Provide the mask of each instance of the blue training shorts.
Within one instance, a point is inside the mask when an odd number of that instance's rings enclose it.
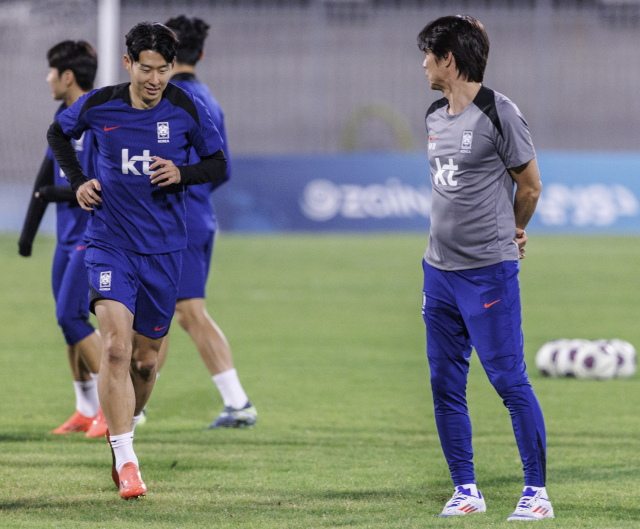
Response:
[[[117,301],[126,306],[134,315],[133,330],[154,340],[167,334],[175,309],[182,260],[181,251],[159,254],[146,255],[119,248],[100,242],[91,242],[87,247],[85,258],[91,291],[91,311],[95,313],[95,302],[101,299],[109,299]]]
[[[58,323],[62,330],[67,344],[74,345],[93,333],[94,329],[89,320],[89,284],[87,279],[84,261],[86,247],[83,242],[76,245],[69,246],[57,244],[52,267],[52,284],[53,292],[56,303],[56,315]]]
[[[205,298],[206,284],[210,266],[214,242],[215,232],[202,230],[197,231],[191,230],[188,234],[188,244],[186,249],[182,251],[182,272],[180,278],[178,290],[178,299]]]

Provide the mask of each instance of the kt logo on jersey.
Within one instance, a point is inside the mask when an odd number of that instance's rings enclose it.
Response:
[[[449,157],[449,163],[441,164],[439,157],[435,158],[437,172],[434,174],[433,181],[434,185],[438,185],[455,187],[458,185],[458,181],[453,179],[454,174],[459,169],[458,165],[454,164],[453,159]],[[446,181],[445,178],[445,172],[446,174]]]
[[[157,122],[157,131],[158,143],[169,143],[169,122]]]
[[[153,161],[150,155],[150,150],[143,150],[143,156],[133,156],[129,159],[129,149],[122,149],[122,174],[129,174],[140,175],[140,173],[136,167],[135,163],[139,161],[143,162],[142,167],[143,174],[150,175],[154,173],[150,170],[150,166]]]

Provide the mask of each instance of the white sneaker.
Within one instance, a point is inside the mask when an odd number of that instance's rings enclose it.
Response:
[[[472,495],[470,489],[466,489],[461,486],[456,486],[454,490],[454,496],[448,501],[439,517],[447,517],[459,515],[465,515],[478,512],[486,512],[486,503],[479,490],[477,496]]]
[[[535,491],[531,488],[525,487],[521,498],[515,510],[507,519],[507,521],[529,521],[538,520],[546,518],[554,518],[554,514],[553,509],[544,488]]]

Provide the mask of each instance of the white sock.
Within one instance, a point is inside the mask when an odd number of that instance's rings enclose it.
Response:
[[[140,413],[139,415],[133,417],[133,427],[132,434],[135,430],[135,428],[138,422],[142,416],[144,414]]]
[[[479,497],[478,493],[477,486],[476,484],[467,484],[456,487],[456,489],[459,487],[470,490],[471,495],[473,495],[477,497]]]
[[[218,389],[223,400],[225,407],[231,407],[235,409],[241,409],[247,404],[249,400],[241,385],[235,368],[231,369],[213,376],[212,378]]]
[[[86,417],[94,417],[98,413],[99,403],[97,388],[97,380],[92,378],[91,380],[82,382],[73,381],[73,383],[76,396],[76,410]]]
[[[114,436],[112,434],[109,439],[115,455],[116,461],[116,471],[119,473],[125,464],[131,462],[138,466],[139,466],[138,460],[133,448],[133,430],[131,432]]]
[[[542,490],[543,494],[543,496],[548,497],[546,491],[546,487],[538,487],[525,485],[523,491],[527,489],[531,489],[535,492],[534,493],[540,490]]]

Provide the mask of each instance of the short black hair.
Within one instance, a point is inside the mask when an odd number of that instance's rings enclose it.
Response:
[[[201,56],[210,25],[198,18],[189,19],[184,14],[166,21],[166,26],[173,30],[178,37],[177,62],[195,67]]]
[[[126,36],[127,53],[133,62],[138,62],[140,53],[144,51],[153,51],[159,53],[168,63],[172,63],[176,57],[176,53],[178,41],[176,34],[168,27],[160,23],[142,22],[133,27]]]
[[[73,72],[76,81],[81,90],[86,91],[90,91],[93,87],[98,65],[97,53],[91,45],[85,41],[77,41],[67,40],[59,43],[48,50],[47,55],[48,64],[50,68],[56,68],[59,76],[68,70]]]
[[[455,59],[458,72],[466,81],[482,83],[489,53],[489,40],[486,32],[482,24],[471,16],[463,15],[456,16],[446,16],[430,22],[421,31],[417,39],[418,47],[424,52],[430,51],[435,56],[437,61],[442,60],[450,51]]]

